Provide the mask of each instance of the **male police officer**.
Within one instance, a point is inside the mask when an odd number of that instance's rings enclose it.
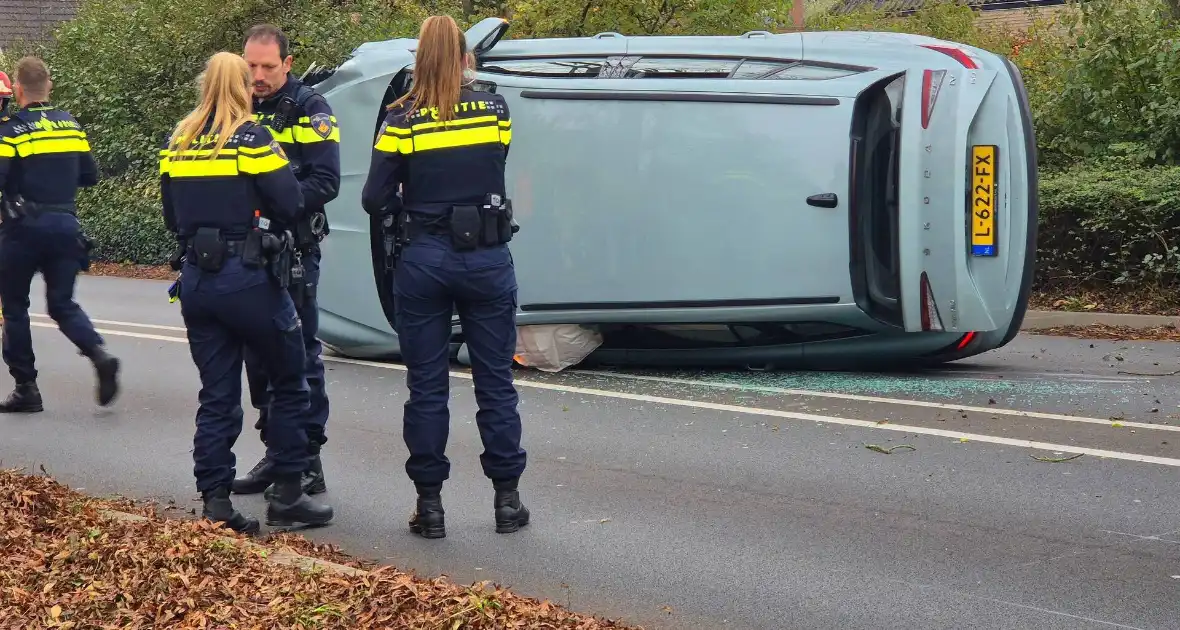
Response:
[[[332,111],[324,98],[289,72],[292,63],[287,36],[276,26],[263,24],[251,28],[246,35],[243,55],[253,74],[255,119],[269,128],[290,159],[305,198],[305,214],[291,228],[298,241],[298,259],[304,270],[302,284],[293,278],[290,288],[302,322],[306,353],[306,378],[312,394],[306,428],[311,456],[310,468],[303,477],[303,488],[309,495],[326,491],[319,451],[326,441],[325,427],[329,412],[321,345],[318,339],[318,307],[316,297],[321,255],[319,243],[328,231],[324,206],[338,195],[340,180],[339,131]],[[247,355],[246,368],[252,403],[259,411],[258,427],[263,443],[267,441],[267,421],[269,410],[268,378],[258,357]],[[253,494],[267,489],[275,479],[270,462],[264,457],[253,469],[232,484],[236,494]]]
[[[45,283],[48,314],[72,343],[94,364],[98,378],[98,403],[109,405],[117,394],[119,361],[103,349],[103,341],[80,306],[73,299],[77,273],[88,265],[88,240],[82,235],[76,213],[75,199],[77,188],[97,184],[98,174],[85,131],[70,114],[48,103],[52,85],[48,69],[42,60],[34,57],[20,58],[15,69],[14,94],[19,110],[0,119],[0,297],[5,309],[3,357],[16,383],[15,391],[0,405],[0,412],[42,412],[42,399],[36,381],[28,308],[31,280],[39,270]]]

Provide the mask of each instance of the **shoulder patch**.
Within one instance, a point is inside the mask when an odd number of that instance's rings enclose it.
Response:
[[[285,160],[288,159],[286,155],[278,141],[272,139],[269,144],[269,148],[277,155]]]
[[[314,132],[323,139],[327,139],[331,133],[332,129],[332,123],[329,115],[325,113],[318,113],[310,116],[310,125]]]

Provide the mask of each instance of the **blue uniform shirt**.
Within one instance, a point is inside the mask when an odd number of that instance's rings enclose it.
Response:
[[[252,226],[255,210],[260,210],[261,216],[289,223],[303,210],[303,196],[285,153],[266,128],[250,120],[238,127],[217,157],[209,158],[209,152],[217,138],[210,136],[208,122],[202,135],[186,151],[178,152],[166,144],[161,152],[160,181],[165,226],[182,240],[192,237],[199,227],[217,227],[226,238],[243,238]]]
[[[294,75],[289,75],[286,83],[274,94],[264,99],[254,99],[255,120],[268,128],[287,154],[295,171],[304,199],[304,207],[307,215],[323,211],[325,205],[338,196],[340,184],[339,130],[336,119],[325,98],[304,85]],[[295,107],[287,119],[286,125],[280,132],[273,129],[275,113],[284,97],[297,102],[301,96],[307,96],[302,108]]]
[[[11,115],[0,117],[0,199],[22,196],[27,201],[49,204],[74,204],[78,188],[96,185],[98,178],[98,169],[90,150],[86,132],[72,115],[47,103],[33,103]]]
[[[511,141],[511,119],[508,106],[503,97],[495,94],[464,89],[455,108],[455,117],[447,123],[437,121],[437,113],[428,108],[410,108],[404,104],[391,108],[385,118],[373,149],[370,170],[362,194],[362,208],[372,216],[394,200],[399,184],[403,186],[401,203],[406,209],[423,213],[440,212],[453,205],[484,203],[487,193],[505,194],[504,168]]]

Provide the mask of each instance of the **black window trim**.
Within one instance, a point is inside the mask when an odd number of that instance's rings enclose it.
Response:
[[[734,74],[746,62],[781,64],[782,67],[752,78],[746,78],[737,80],[760,80],[788,69],[802,65],[861,73],[874,71],[879,68],[818,60],[797,59],[792,57],[742,56],[695,53],[680,53],[636,54],[596,53],[557,54],[548,53],[533,55],[516,55],[500,57],[486,57],[480,60],[478,71],[500,76],[517,76],[533,78],[582,78],[595,79],[600,75],[591,77],[572,75],[564,76],[558,75],[508,74],[485,70],[487,65],[499,62],[528,61],[547,61],[588,59],[599,60],[604,69],[609,60],[616,58],[641,60],[646,58],[663,59],[695,59],[729,61],[737,62],[725,79],[732,79]]]

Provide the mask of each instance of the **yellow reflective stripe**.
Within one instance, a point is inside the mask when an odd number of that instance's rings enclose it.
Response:
[[[17,155],[15,147],[5,142],[0,142],[0,158],[11,158]]]
[[[499,128],[492,125],[469,129],[459,129],[439,131],[413,136],[413,151],[422,151],[469,146],[501,142]]]
[[[413,143],[410,129],[397,127],[387,126],[374,146],[376,150],[387,153],[402,153],[407,154],[413,152]]]
[[[326,141],[339,141],[339,127],[333,126],[328,138],[324,138],[317,133],[309,126],[300,125],[296,125],[290,128],[292,138],[294,143],[312,143]]]
[[[40,139],[34,139],[16,146],[16,151],[19,156],[24,157],[35,155],[70,153],[85,153],[90,151],[90,147],[86,139],[74,138]]]
[[[276,132],[267,125],[266,127],[271,134],[273,139],[281,143],[289,144],[294,142],[292,131],[294,127],[287,127],[281,132]]]
[[[266,154],[261,154],[257,157],[243,154],[240,154],[237,161],[238,167],[242,173],[251,174],[259,174],[276,171],[289,165],[289,161],[269,150]]]
[[[508,146],[511,142],[512,132],[511,130],[499,129],[499,138],[501,143]]]
[[[212,159],[196,159],[174,160],[167,158],[161,162],[161,173],[166,172],[173,178],[198,177],[228,177],[238,175],[237,161],[231,156]]]
[[[411,129],[414,131],[420,131],[430,129],[473,126],[495,122],[498,118],[494,115],[489,116],[483,116],[466,119],[457,119],[446,122],[426,122],[413,125]]]
[[[296,121],[299,123],[310,123],[311,117],[301,117]],[[329,119],[333,124],[337,123],[337,118],[333,115],[329,115]]]
[[[75,129],[64,129],[60,130],[45,130],[35,131],[8,138],[7,140],[13,144],[20,144],[41,139],[68,138],[73,138],[86,139],[86,135],[83,131]]]
[[[243,147],[238,147],[238,152],[243,155],[252,156],[262,156],[273,152],[269,146],[255,147]]]

